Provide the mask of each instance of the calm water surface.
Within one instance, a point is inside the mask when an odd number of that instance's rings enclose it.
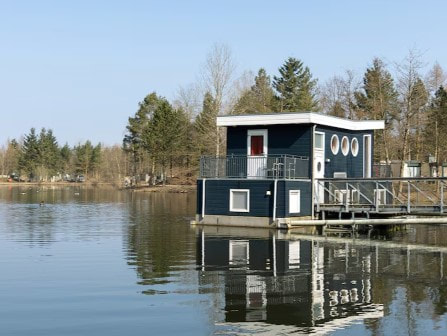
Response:
[[[371,237],[316,237],[264,230],[191,227],[188,222],[195,210],[195,194],[170,194],[136,193],[74,187],[55,188],[1,187],[0,192],[0,335],[253,335],[303,334],[360,335],[447,335],[447,228],[443,226],[414,226],[403,232],[387,233],[373,233]]]

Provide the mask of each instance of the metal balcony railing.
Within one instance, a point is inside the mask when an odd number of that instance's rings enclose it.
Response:
[[[290,179],[309,178],[309,158],[307,157],[288,155],[249,156],[239,156],[231,155],[224,157],[201,157],[200,164],[200,178],[231,178],[286,179]]]

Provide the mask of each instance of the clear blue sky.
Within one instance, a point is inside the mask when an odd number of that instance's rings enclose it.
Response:
[[[225,43],[231,47],[239,71],[265,68],[271,76],[276,74],[278,68],[288,56],[300,57],[321,82],[350,68],[362,73],[374,56],[384,57],[389,62],[401,60],[413,46],[425,52],[424,60],[431,65],[435,60],[447,69],[446,1],[346,1],[340,0],[314,1],[145,1],[12,1],[0,0],[0,145],[8,138],[20,137],[32,127],[52,128],[60,143],[74,144],[89,139],[107,144],[121,143],[128,117],[136,112],[138,102],[152,90],[171,99],[179,86],[194,82],[208,52],[214,43]]]

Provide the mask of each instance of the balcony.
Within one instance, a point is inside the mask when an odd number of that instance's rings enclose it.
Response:
[[[309,178],[309,158],[300,156],[286,155],[252,156],[239,156],[231,155],[224,157],[201,157],[200,164],[200,178],[230,178],[265,179],[305,179]]]

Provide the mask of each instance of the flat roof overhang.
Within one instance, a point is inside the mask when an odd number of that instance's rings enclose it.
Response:
[[[282,113],[250,115],[225,116],[217,117],[217,126],[251,126],[274,125],[297,124],[313,124],[326,126],[357,131],[383,129],[385,125],[383,120],[354,120],[339,118],[318,113],[306,112],[302,112],[300,113]]]

